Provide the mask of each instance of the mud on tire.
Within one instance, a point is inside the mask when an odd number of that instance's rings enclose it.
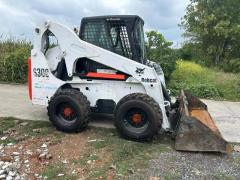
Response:
[[[136,140],[148,140],[152,138],[158,132],[161,127],[162,123],[162,115],[161,110],[158,104],[154,99],[149,96],[145,94],[138,93],[135,93],[128,95],[121,99],[117,105],[115,112],[115,125],[120,134],[124,137],[129,139]]]
[[[88,101],[86,96],[85,96],[79,91],[75,89],[62,89],[64,90],[59,90],[51,99],[47,108],[48,112],[49,119],[56,128],[61,131],[68,132],[75,132],[80,131],[87,127],[87,125],[89,120],[90,106],[90,102]]]

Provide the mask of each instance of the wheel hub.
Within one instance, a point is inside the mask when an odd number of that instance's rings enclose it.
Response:
[[[137,124],[141,123],[142,119],[142,118],[141,114],[133,114],[132,119],[133,122]]]
[[[68,107],[65,107],[63,111],[65,117],[69,117],[73,115],[73,111],[72,108]]]

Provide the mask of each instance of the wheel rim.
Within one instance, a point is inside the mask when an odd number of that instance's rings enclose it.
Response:
[[[146,130],[149,124],[149,120],[148,115],[143,109],[139,108],[131,108],[126,111],[124,118],[123,117],[125,127],[130,131],[138,133],[140,133],[145,130]]]
[[[72,123],[76,121],[77,117],[76,111],[75,111],[74,107],[69,104],[70,103],[61,103],[57,105],[56,112],[57,117],[59,118],[66,123]]]

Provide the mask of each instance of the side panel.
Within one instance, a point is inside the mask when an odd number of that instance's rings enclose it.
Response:
[[[43,53],[39,50],[34,49],[31,53],[31,64],[32,84],[32,102],[33,104],[44,105],[48,106],[48,102],[60,86],[62,86],[65,82],[62,81],[53,76],[48,66],[47,61]]]
[[[139,83],[129,83],[122,81],[102,80],[91,80],[93,81],[82,80],[82,82],[81,83],[77,83],[71,84],[72,87],[80,89],[80,90],[88,99],[89,100],[92,107],[96,106],[96,101],[99,99],[108,99],[112,100],[117,104],[119,100],[123,98],[125,96],[132,93],[143,93],[145,94],[146,92],[143,86]]]

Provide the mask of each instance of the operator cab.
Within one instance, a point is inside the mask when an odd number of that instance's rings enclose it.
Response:
[[[112,52],[133,60],[143,64],[145,64],[146,58],[146,54],[143,28],[144,22],[139,16],[135,15],[116,15],[114,16],[107,16],[87,17],[83,18],[80,27],[80,31],[79,35],[80,39],[105,49]]]
[[[116,15],[114,16],[106,16],[86,17],[82,19],[80,27],[79,35],[80,39],[87,42],[112,52],[145,65],[146,59],[146,53],[143,28],[144,22],[139,16],[133,15]],[[124,80],[128,77],[128,75],[118,71],[100,63],[98,63],[87,58],[80,58],[76,63],[75,70],[76,70],[75,74],[81,78],[101,79]]]

